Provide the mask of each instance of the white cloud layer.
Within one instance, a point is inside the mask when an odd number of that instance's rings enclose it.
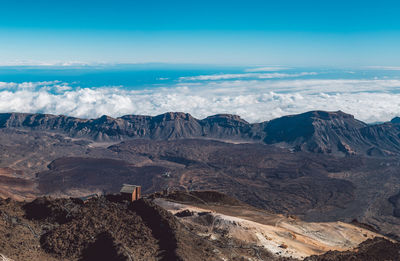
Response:
[[[12,61],[0,61],[0,66],[80,66],[95,65],[99,63],[92,63],[77,61],[44,61],[24,60],[14,60]]]
[[[398,66],[369,66],[366,68],[373,69],[381,70],[392,71],[400,71],[400,67]]]
[[[205,75],[182,77],[178,78],[182,81],[191,81],[212,80],[222,80],[239,79],[246,78],[265,79],[294,78],[304,76],[317,75],[317,73],[315,72],[303,72],[299,73],[294,73],[290,74],[284,73],[251,73],[229,74],[221,74]]]
[[[247,72],[266,72],[286,70],[291,69],[288,67],[272,66],[268,67],[263,67],[251,68],[244,70]]]
[[[178,111],[191,113],[195,117],[200,118],[219,113],[225,113],[238,114],[250,122],[260,122],[285,115],[300,113],[311,110],[324,110],[333,111],[340,110],[353,114],[359,119],[367,122],[386,121],[400,114],[400,80],[351,80],[284,79],[280,80],[246,80],[179,83],[173,87],[169,87],[145,90],[128,90],[121,87],[87,88],[73,88],[66,83],[57,81],[51,82],[30,82],[22,83],[0,82],[0,112],[37,112],[67,115],[86,118],[94,118],[105,114],[115,117],[130,114],[156,115],[170,111]]]

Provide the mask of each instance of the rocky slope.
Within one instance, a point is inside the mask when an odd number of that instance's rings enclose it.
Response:
[[[293,260],[276,256],[259,246],[254,245],[250,250],[244,248],[237,242],[216,242],[200,236],[190,230],[169,212],[148,200],[141,200],[131,203],[119,201],[117,197],[108,196],[99,198],[94,198],[85,203],[78,199],[61,199],[39,198],[29,203],[15,202],[11,200],[0,200],[0,254],[14,260],[30,260],[34,261],[61,260],[78,260],[82,261],[103,260],[129,261],[136,260],[240,260],[244,257],[253,259],[259,257],[265,260],[288,261]]]
[[[249,206],[222,194],[211,191],[193,191],[191,192],[174,192],[163,198],[156,198],[154,202],[177,216],[180,221],[201,236],[210,238],[215,242],[228,239],[242,241],[243,245],[254,244],[262,247],[280,257],[295,258],[301,260],[311,255],[323,254],[328,251],[351,251],[365,240],[374,238],[380,235],[368,230],[354,225],[341,222],[312,223],[303,221],[294,216],[278,215]]]
[[[337,251],[330,251],[322,255],[318,256],[314,255],[305,259],[305,261],[375,261],[380,260],[391,261],[400,260],[400,243],[396,242],[391,242],[385,239],[381,238],[373,238],[375,239],[370,239],[360,244],[357,248],[352,251],[345,251],[341,252]]]
[[[193,191],[189,193],[177,192],[166,195],[156,193],[134,202],[123,201],[118,195],[109,195],[92,198],[84,202],[78,198],[38,198],[31,202],[16,202],[12,200],[0,200],[0,255],[3,259],[40,261],[55,260],[77,260],[81,261],[104,260],[128,261],[133,260],[255,260],[288,261],[302,260],[306,257],[319,258],[310,260],[326,260],[321,257],[333,255],[361,255],[352,251],[360,243],[368,239],[373,239],[380,235],[366,229],[342,222],[322,223],[309,223],[292,216],[278,215],[252,207],[226,195],[212,191]],[[375,241],[371,240],[361,244],[360,249],[375,247],[375,252],[368,251],[376,258],[385,257],[385,260],[396,260],[400,254],[393,251],[393,246],[398,247],[394,242],[382,238]],[[382,246],[389,246],[388,251],[379,255]],[[324,256],[311,256],[320,253]]]

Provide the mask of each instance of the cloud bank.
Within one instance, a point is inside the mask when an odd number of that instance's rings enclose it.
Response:
[[[373,69],[381,70],[392,71],[400,71],[400,67],[398,66],[369,66],[366,68]]]
[[[212,114],[223,113],[237,114],[250,122],[258,122],[268,120],[285,115],[300,113],[311,110],[324,110],[333,111],[340,110],[353,114],[359,119],[367,122],[386,121],[400,114],[400,80],[336,80],[299,79],[262,80],[254,80],[217,81],[205,82],[179,82],[173,86],[144,90],[128,90],[122,87],[83,88],[72,86],[67,83],[57,81],[47,82],[28,82],[22,83],[0,82],[0,112],[21,112],[61,114],[85,118],[94,118],[105,114],[114,117],[130,114],[155,115],[171,111],[187,112],[198,118],[203,118]]]
[[[225,80],[236,79],[249,78],[264,79],[287,78],[294,78],[304,76],[316,75],[319,73],[313,72],[303,72],[299,73],[294,73],[290,74],[284,73],[251,73],[229,74],[222,74],[204,75],[185,77],[180,77],[179,80],[184,81],[199,81],[208,80],[206,81],[215,80]]]
[[[288,67],[275,66],[271,66],[269,67],[261,67],[251,68],[244,70],[247,72],[263,72],[278,71],[292,69]]]

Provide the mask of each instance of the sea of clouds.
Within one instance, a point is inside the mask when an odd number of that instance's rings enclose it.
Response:
[[[94,118],[104,115],[116,117],[128,114],[155,115],[171,111],[187,112],[198,118],[203,118],[213,114],[224,113],[237,114],[249,122],[259,122],[290,114],[294,114],[312,110],[343,111],[352,114],[357,118],[366,122],[373,122],[386,121],[400,114],[400,79],[304,79],[294,75],[278,73],[267,74],[257,71],[251,77],[256,79],[249,79],[248,73],[237,75],[203,75],[196,78],[181,78],[171,86],[154,88],[142,90],[128,90],[122,86],[112,87],[83,88],[59,81],[13,83],[15,82],[0,82],[0,112],[23,112],[60,114],[85,118]],[[314,75],[317,73],[307,73],[307,75]]]

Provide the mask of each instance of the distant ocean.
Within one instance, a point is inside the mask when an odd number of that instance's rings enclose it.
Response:
[[[126,65],[82,66],[6,66],[0,67],[0,82],[13,82],[17,83],[28,82],[59,81],[67,83],[73,86],[87,87],[120,86],[132,90],[137,90],[149,88],[155,88],[163,86],[173,86],[178,83],[189,82],[200,82],[195,79],[191,80],[186,80],[192,77],[205,76],[215,76],[232,75],[232,78],[208,79],[211,80],[228,80],[232,81],[240,79],[251,80],[259,80],[258,74],[263,73],[280,73],[295,75],[301,73],[313,73],[310,75],[300,75],[294,78],[303,79],[386,79],[400,79],[400,70],[378,70],[373,68],[367,69],[360,69],[312,68],[295,68],[279,66],[253,67],[237,67],[196,65],[137,64],[139,65]],[[264,78],[264,80],[279,80],[287,77],[278,75],[274,78],[273,75],[269,78]],[[243,77],[244,74],[249,74],[249,77]],[[235,74],[241,77],[235,77]],[[254,74],[253,78],[250,74]]]
[[[106,114],[116,117],[126,114],[145,114],[154,115],[168,111],[181,111],[188,112],[199,118],[218,113],[227,113],[238,114],[250,122],[268,120],[275,117],[317,109],[324,110],[344,110],[367,122],[384,121],[400,114],[400,68],[388,67],[342,68],[301,68],[282,66],[229,66],[146,64],[131,65],[61,66],[0,66],[0,112],[15,111],[61,114],[89,118],[96,117]]]

